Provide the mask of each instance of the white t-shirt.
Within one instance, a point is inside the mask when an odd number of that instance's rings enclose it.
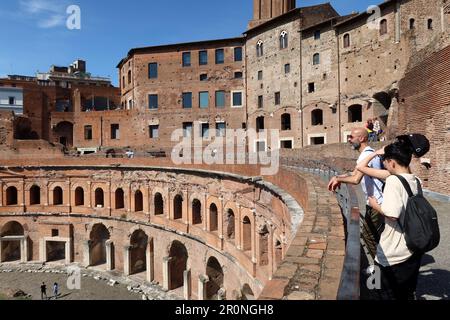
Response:
[[[361,186],[364,193],[366,197],[367,204],[369,204],[368,199],[370,197],[375,197],[380,205],[383,201],[383,183],[381,180],[367,176],[365,175],[361,182]],[[366,147],[362,152],[360,156],[357,161],[358,165],[369,156],[376,151],[370,147]],[[381,161],[379,157],[375,157],[369,164],[370,168],[378,169],[382,169]]]
[[[408,193],[399,179],[395,176],[390,176],[386,181],[384,193],[384,200],[381,206],[382,211],[386,217],[385,221],[386,223],[385,228],[381,236],[380,242],[377,249],[377,254],[376,261],[383,266],[393,266],[407,261],[413,254],[407,247],[405,238],[399,223],[404,227],[405,213],[406,207],[409,197]],[[411,174],[402,174],[409,184],[414,195],[417,195],[418,191],[416,177]],[[387,217],[397,218],[398,220],[387,219]]]

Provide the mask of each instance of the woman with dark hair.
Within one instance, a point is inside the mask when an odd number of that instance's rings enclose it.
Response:
[[[370,205],[376,210],[385,216],[385,228],[381,236],[380,242],[377,249],[376,263],[381,271],[382,286],[381,290],[387,294],[391,299],[400,300],[414,300],[422,255],[413,253],[408,249],[405,238],[405,235],[401,226],[404,225],[406,207],[409,196],[398,175],[407,181],[414,195],[418,194],[418,184],[420,181],[411,172],[409,166],[412,160],[414,150],[409,144],[402,141],[398,141],[384,148],[384,153],[381,157],[386,170],[382,170],[376,173],[380,177],[385,175],[386,183],[383,194],[384,199],[381,205],[373,198],[369,198]]]

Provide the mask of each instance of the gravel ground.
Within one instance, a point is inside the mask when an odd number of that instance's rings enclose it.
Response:
[[[91,270],[81,269],[80,290],[70,290],[67,285],[69,277],[66,268],[61,266],[53,266],[10,264],[0,264],[0,300],[5,298],[8,292],[16,292],[20,290],[31,296],[31,300],[41,300],[40,287],[43,281],[47,286],[47,295],[52,301],[54,298],[52,292],[53,283],[56,282],[60,285],[58,300],[180,300],[173,294],[162,291],[158,286],[148,284],[136,279],[136,277],[127,278],[115,273],[107,273],[96,270]]]

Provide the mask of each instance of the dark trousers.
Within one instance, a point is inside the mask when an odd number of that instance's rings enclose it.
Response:
[[[414,254],[410,259],[400,264],[392,266],[386,267],[377,264],[381,271],[381,291],[383,298],[391,300],[415,300],[415,293],[417,285],[419,273],[421,265],[422,254]]]
[[[361,235],[365,243],[372,258],[375,259],[378,245],[380,240],[381,234],[384,229],[384,216],[370,206],[366,206],[366,213],[364,218],[362,222],[363,226]]]

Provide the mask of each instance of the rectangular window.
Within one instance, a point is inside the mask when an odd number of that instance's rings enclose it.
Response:
[[[293,145],[292,140],[282,140],[284,141],[280,141],[280,145],[281,149],[293,149]]]
[[[225,106],[225,91],[216,91],[215,96],[215,100],[216,108],[224,108]]]
[[[233,92],[232,97],[232,102],[233,102],[232,106],[235,107],[241,107],[242,105],[242,92]]]
[[[208,79],[208,78],[207,74],[201,74],[200,77],[200,81],[207,81]]]
[[[183,67],[190,67],[191,65],[191,54],[190,52],[186,52],[182,54],[182,63]]]
[[[207,92],[199,92],[199,107],[202,108],[208,108],[209,106],[209,93]]]
[[[201,137],[205,138],[209,137],[209,124],[207,123],[202,123],[201,126]]]
[[[308,92],[311,93],[315,92],[315,83],[309,83],[308,86]]]
[[[285,64],[284,69],[285,74],[291,73],[290,72],[290,64]]]
[[[208,63],[208,52],[206,51],[199,51],[199,65],[207,65]]]
[[[84,134],[85,140],[92,140],[92,126],[90,125],[88,125],[84,127]]]
[[[235,62],[242,61],[242,47],[238,47],[234,48],[234,60]]]
[[[219,137],[225,137],[226,129],[226,123],[224,122],[218,122],[220,123],[216,123],[216,136]]]
[[[242,79],[243,77],[243,72],[235,72],[234,77],[236,79]]]
[[[260,96],[258,96],[258,108],[261,109],[264,107],[264,103],[263,99],[264,100],[262,95]]]
[[[158,67],[157,63],[149,63],[148,68],[149,75],[149,79],[156,79],[158,76]]]
[[[149,97],[149,109],[158,109],[158,95],[156,94],[150,94]]]
[[[316,30],[314,33],[314,38],[315,40],[319,40],[321,37],[321,32],[320,30]]]
[[[15,105],[15,97],[9,97],[9,105]]]
[[[187,122],[183,123],[183,129],[184,137],[192,137],[193,125],[193,123],[191,122]]]
[[[114,140],[120,139],[120,128],[119,124],[111,124],[111,139]]]
[[[275,105],[280,105],[281,103],[281,96],[280,92],[276,92],[275,95]]]
[[[186,92],[188,93],[183,93],[183,94],[182,100],[183,108],[192,108],[192,93],[190,92]]]
[[[149,136],[151,139],[155,139],[159,138],[159,125],[150,125],[149,128]]]
[[[223,64],[224,62],[224,49],[217,49],[215,52],[215,58],[216,64]]]
[[[263,80],[263,71],[258,71],[258,80]]]

